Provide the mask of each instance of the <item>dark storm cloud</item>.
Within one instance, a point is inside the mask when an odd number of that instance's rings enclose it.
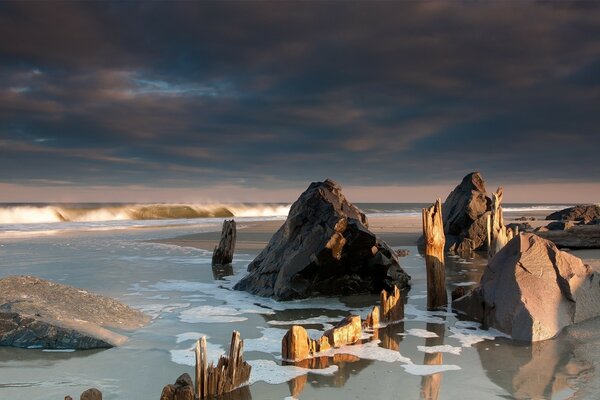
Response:
[[[258,186],[288,185],[328,176],[353,185],[411,184],[455,181],[473,168],[503,182],[541,181],[599,181],[597,156],[600,139],[600,9],[595,2],[430,2],[36,2],[0,3],[0,182],[63,181],[84,185],[145,185],[190,187],[220,182]]]

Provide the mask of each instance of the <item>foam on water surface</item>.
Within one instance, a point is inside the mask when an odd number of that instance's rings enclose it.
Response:
[[[210,338],[209,336],[202,333],[194,332],[187,332],[176,335],[176,343],[180,343],[188,341],[192,341],[196,342],[199,339],[204,336],[208,339]]]
[[[456,365],[424,365],[410,364],[406,364],[402,366],[407,373],[420,376],[430,375],[443,372],[457,370],[462,369]]]
[[[323,369],[311,369],[294,366],[283,366],[271,360],[251,360],[247,362],[252,366],[252,369],[249,384],[251,385],[257,382],[265,382],[269,384],[275,385],[287,382],[293,379],[310,373],[322,375],[333,375],[338,371],[338,367],[333,365]]]
[[[418,350],[429,354],[441,352],[444,353],[448,353],[458,355],[460,355],[462,348],[449,345],[424,346],[420,345],[416,347]]]
[[[412,328],[407,330],[403,333],[399,333],[399,335],[403,335],[401,336],[407,335],[424,338],[435,338],[440,337],[436,333],[428,331],[429,330],[414,328]]]

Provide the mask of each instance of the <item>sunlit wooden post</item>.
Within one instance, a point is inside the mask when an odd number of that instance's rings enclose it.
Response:
[[[435,309],[447,305],[447,294],[445,284],[445,265],[444,254],[445,238],[443,224],[441,202],[439,198],[434,205],[428,208],[422,209],[423,234],[425,241],[426,272],[427,274],[427,303],[428,309]]]
[[[491,214],[488,218],[488,258],[490,259],[505,246],[508,242],[515,234],[515,232],[506,228],[503,218],[503,211],[501,205],[503,194],[503,190],[500,186],[494,194],[493,192],[492,207]]]

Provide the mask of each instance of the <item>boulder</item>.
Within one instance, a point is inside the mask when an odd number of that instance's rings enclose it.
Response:
[[[593,204],[586,205],[579,205],[561,210],[556,212],[552,213],[544,218],[547,220],[556,220],[560,221],[564,220],[569,221],[582,221],[586,223],[600,217],[600,206]]]
[[[165,386],[161,394],[160,400],[195,400],[194,385],[192,380],[190,376],[186,373],[184,373],[176,380],[175,384],[170,384]]]
[[[102,394],[99,390],[95,388],[91,388],[83,392],[80,397],[80,400],[102,400]]]
[[[474,250],[482,249],[485,245],[487,240],[487,216],[491,208],[491,200],[486,194],[485,183],[479,172],[472,172],[463,178],[462,182],[450,193],[442,207],[442,212],[444,227],[444,232],[446,236],[446,244],[449,249],[452,246],[457,249],[461,246],[461,242],[466,239],[470,239],[469,246]]]
[[[410,277],[401,269],[396,253],[368,229],[368,219],[359,209],[346,200],[339,185],[330,180],[312,183],[292,206],[287,219],[283,225],[272,237],[267,246],[248,266],[248,274],[234,288],[262,296],[272,297],[278,300],[289,300],[322,295],[341,295],[372,292],[377,293],[384,289],[391,290],[395,284],[402,289],[408,287]]]
[[[109,348],[123,343],[128,339],[116,331],[131,330],[141,327],[150,321],[150,317],[115,300],[72,287],[55,283],[31,276],[10,276],[0,280],[0,346],[10,346],[27,348],[74,349]]]
[[[525,233],[515,237],[494,256],[484,272],[479,285],[468,294],[453,302],[454,309],[482,322],[485,326],[497,329],[509,335],[514,339],[525,341],[538,341],[554,337],[566,326],[600,315],[600,276],[578,258],[568,253],[561,251],[551,242],[533,234]]]

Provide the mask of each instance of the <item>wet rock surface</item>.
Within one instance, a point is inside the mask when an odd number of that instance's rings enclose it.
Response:
[[[248,274],[234,288],[281,300],[288,300],[323,295],[343,295],[368,292],[377,293],[384,289],[391,290],[395,284],[401,288],[407,287],[410,277],[401,269],[396,253],[368,229],[368,219],[359,209],[346,200],[339,185],[330,180],[312,183],[292,206],[287,219],[283,225],[273,236],[267,246],[248,266]]]
[[[491,208],[491,200],[487,195],[484,181],[479,172],[472,172],[463,178],[461,182],[449,195],[443,204],[442,209],[443,222],[447,248],[464,250],[469,247],[473,250],[478,250],[485,246],[487,238],[487,216]]]
[[[0,280],[0,346],[10,346],[27,348],[74,349],[109,348],[123,343],[128,339],[116,331],[137,329],[148,323],[150,318],[144,314],[110,298],[65,285],[55,283],[31,276],[10,276]]]

